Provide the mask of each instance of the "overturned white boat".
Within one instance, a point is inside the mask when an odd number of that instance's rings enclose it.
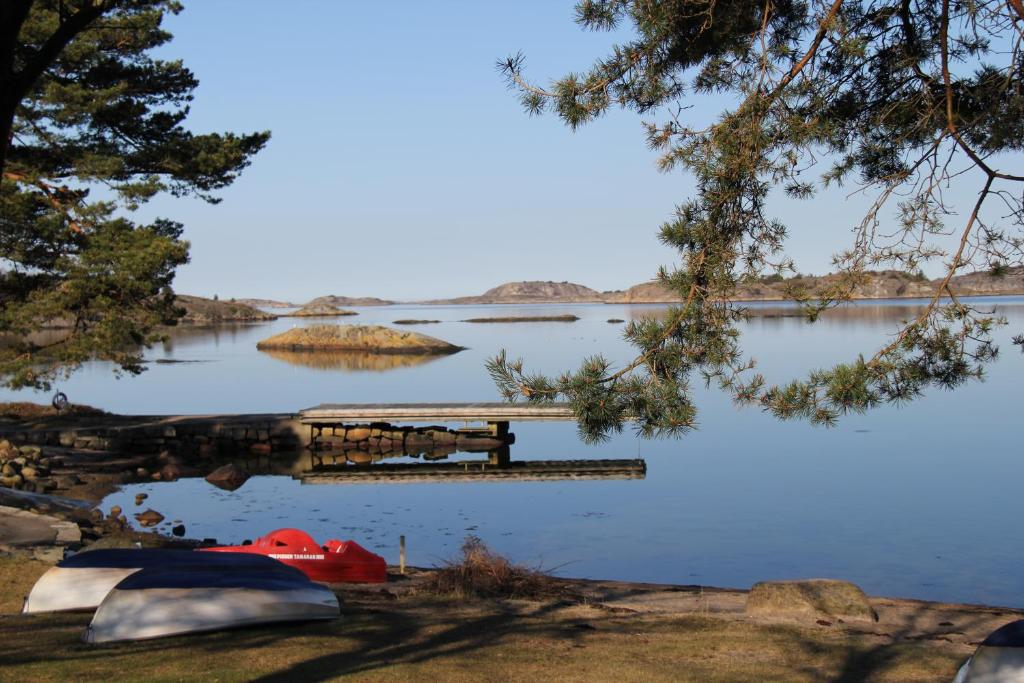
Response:
[[[280,572],[291,576],[304,577],[301,572],[265,556],[194,552],[189,550],[157,549],[101,549],[78,553],[46,571],[36,583],[25,600],[22,611],[27,614],[59,611],[94,610],[114,587],[125,578],[143,569],[173,569],[181,571],[192,571],[215,568],[223,572],[246,571]]]
[[[1024,683],[1024,619],[1006,624],[990,634],[977,648],[975,652],[960,669],[953,683]]]
[[[335,619],[341,614],[335,594],[322,585],[311,582],[305,576],[296,577],[276,572],[245,571],[239,572],[223,572],[216,569],[189,571],[145,569],[125,578],[102,601],[83,637],[85,642],[98,644],[129,640],[139,640],[267,623]]]

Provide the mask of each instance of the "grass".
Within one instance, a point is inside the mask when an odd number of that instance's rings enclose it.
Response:
[[[22,420],[37,419],[46,417],[63,416],[98,416],[105,415],[108,413],[99,409],[84,405],[69,404],[62,412],[52,406],[28,402],[2,402],[0,406],[0,418],[15,420]]]
[[[21,595],[46,567],[39,562],[0,558],[0,583],[4,588],[0,632],[5,651],[0,680],[64,681],[73,680],[125,680],[150,681],[206,680],[229,681],[396,681],[419,680],[456,681],[500,680],[619,681],[920,681],[950,680],[969,649],[937,639],[903,638],[889,626],[886,632],[856,632],[837,627],[762,623],[739,616],[703,612],[688,614],[647,614],[561,600],[485,600],[441,598],[420,593],[382,592],[378,589],[342,591],[343,617],[336,622],[270,626],[101,647],[83,645],[79,637],[91,617],[87,614],[23,616],[10,613],[20,607]]]

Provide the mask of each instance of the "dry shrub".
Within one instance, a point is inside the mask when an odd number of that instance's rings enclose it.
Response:
[[[539,570],[518,565],[495,553],[478,537],[471,535],[466,537],[461,547],[461,556],[449,561],[432,575],[427,585],[431,591],[443,594],[449,594],[465,597],[539,598],[560,595],[566,592],[556,580]]]
[[[51,406],[29,402],[7,402],[0,404],[0,417],[13,420],[19,420],[36,419],[61,415],[106,415],[106,412],[89,406],[72,404],[68,405],[62,412]]]

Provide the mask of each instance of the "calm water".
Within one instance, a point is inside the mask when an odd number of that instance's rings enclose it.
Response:
[[[1024,540],[1020,532],[1024,463],[1020,404],[1024,357],[1008,338],[1024,330],[1024,298],[989,299],[1012,323],[998,332],[1003,352],[986,381],[951,392],[936,391],[921,401],[846,418],[833,430],[776,421],[755,409],[737,409],[717,391],[700,391],[701,430],[678,440],[641,441],[626,433],[594,447],[579,442],[573,424],[514,424],[513,459],[645,458],[649,469],[644,480],[303,485],[287,476],[257,476],[236,492],[219,491],[200,479],[129,486],[104,502],[132,509],[135,492],[149,493],[148,505],[186,523],[190,535],[234,543],[282,526],[301,526],[319,537],[355,538],[396,562],[398,535],[406,534],[412,564],[430,565],[452,555],[470,532],[514,559],[575,576],[746,587],[757,580],[823,576],[850,579],[874,594],[1024,607]],[[60,386],[72,400],[123,413],[291,412],[323,402],[477,401],[498,399],[482,362],[503,347],[540,370],[556,372],[597,351],[622,363],[631,357],[619,326],[606,319],[658,314],[661,306],[547,305],[535,306],[362,308],[359,323],[386,323],[403,318],[440,319],[442,323],[411,328],[470,348],[462,353],[414,365],[384,366],[362,359],[273,356],[255,351],[255,342],[292,326],[318,322],[284,318],[265,324],[182,330],[149,357],[203,362],[153,365],[143,376],[116,380],[103,365],[88,366]],[[744,325],[745,345],[770,381],[780,381],[878,347],[914,307],[885,301],[836,310],[816,325],[777,315],[755,317]],[[578,314],[577,323],[466,324],[465,317],[536,314]]]

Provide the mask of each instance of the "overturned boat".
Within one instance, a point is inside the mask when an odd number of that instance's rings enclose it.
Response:
[[[1018,620],[1004,625],[990,634],[977,648],[974,653],[959,670],[953,683],[1024,683],[1024,620]]]
[[[369,551],[352,541],[328,540],[322,547],[306,532],[291,528],[277,529],[249,544],[202,549],[208,552],[240,554],[255,554],[269,557],[300,570],[312,580],[327,583],[384,583],[387,579],[385,558]]]
[[[125,578],[143,569],[173,569],[181,571],[216,569],[221,572],[254,571],[276,572],[303,578],[303,573],[263,555],[233,555],[204,553],[187,550],[159,549],[101,549],[78,553],[64,560],[46,571],[35,584],[24,602],[22,613],[32,613],[96,609],[111,590]]]
[[[341,614],[336,596],[324,586],[311,582],[305,576],[258,570],[228,572],[212,569],[188,571],[145,569],[128,576],[113,588],[99,606],[83,637],[84,642],[95,644],[146,639],[269,623],[335,619]]]

